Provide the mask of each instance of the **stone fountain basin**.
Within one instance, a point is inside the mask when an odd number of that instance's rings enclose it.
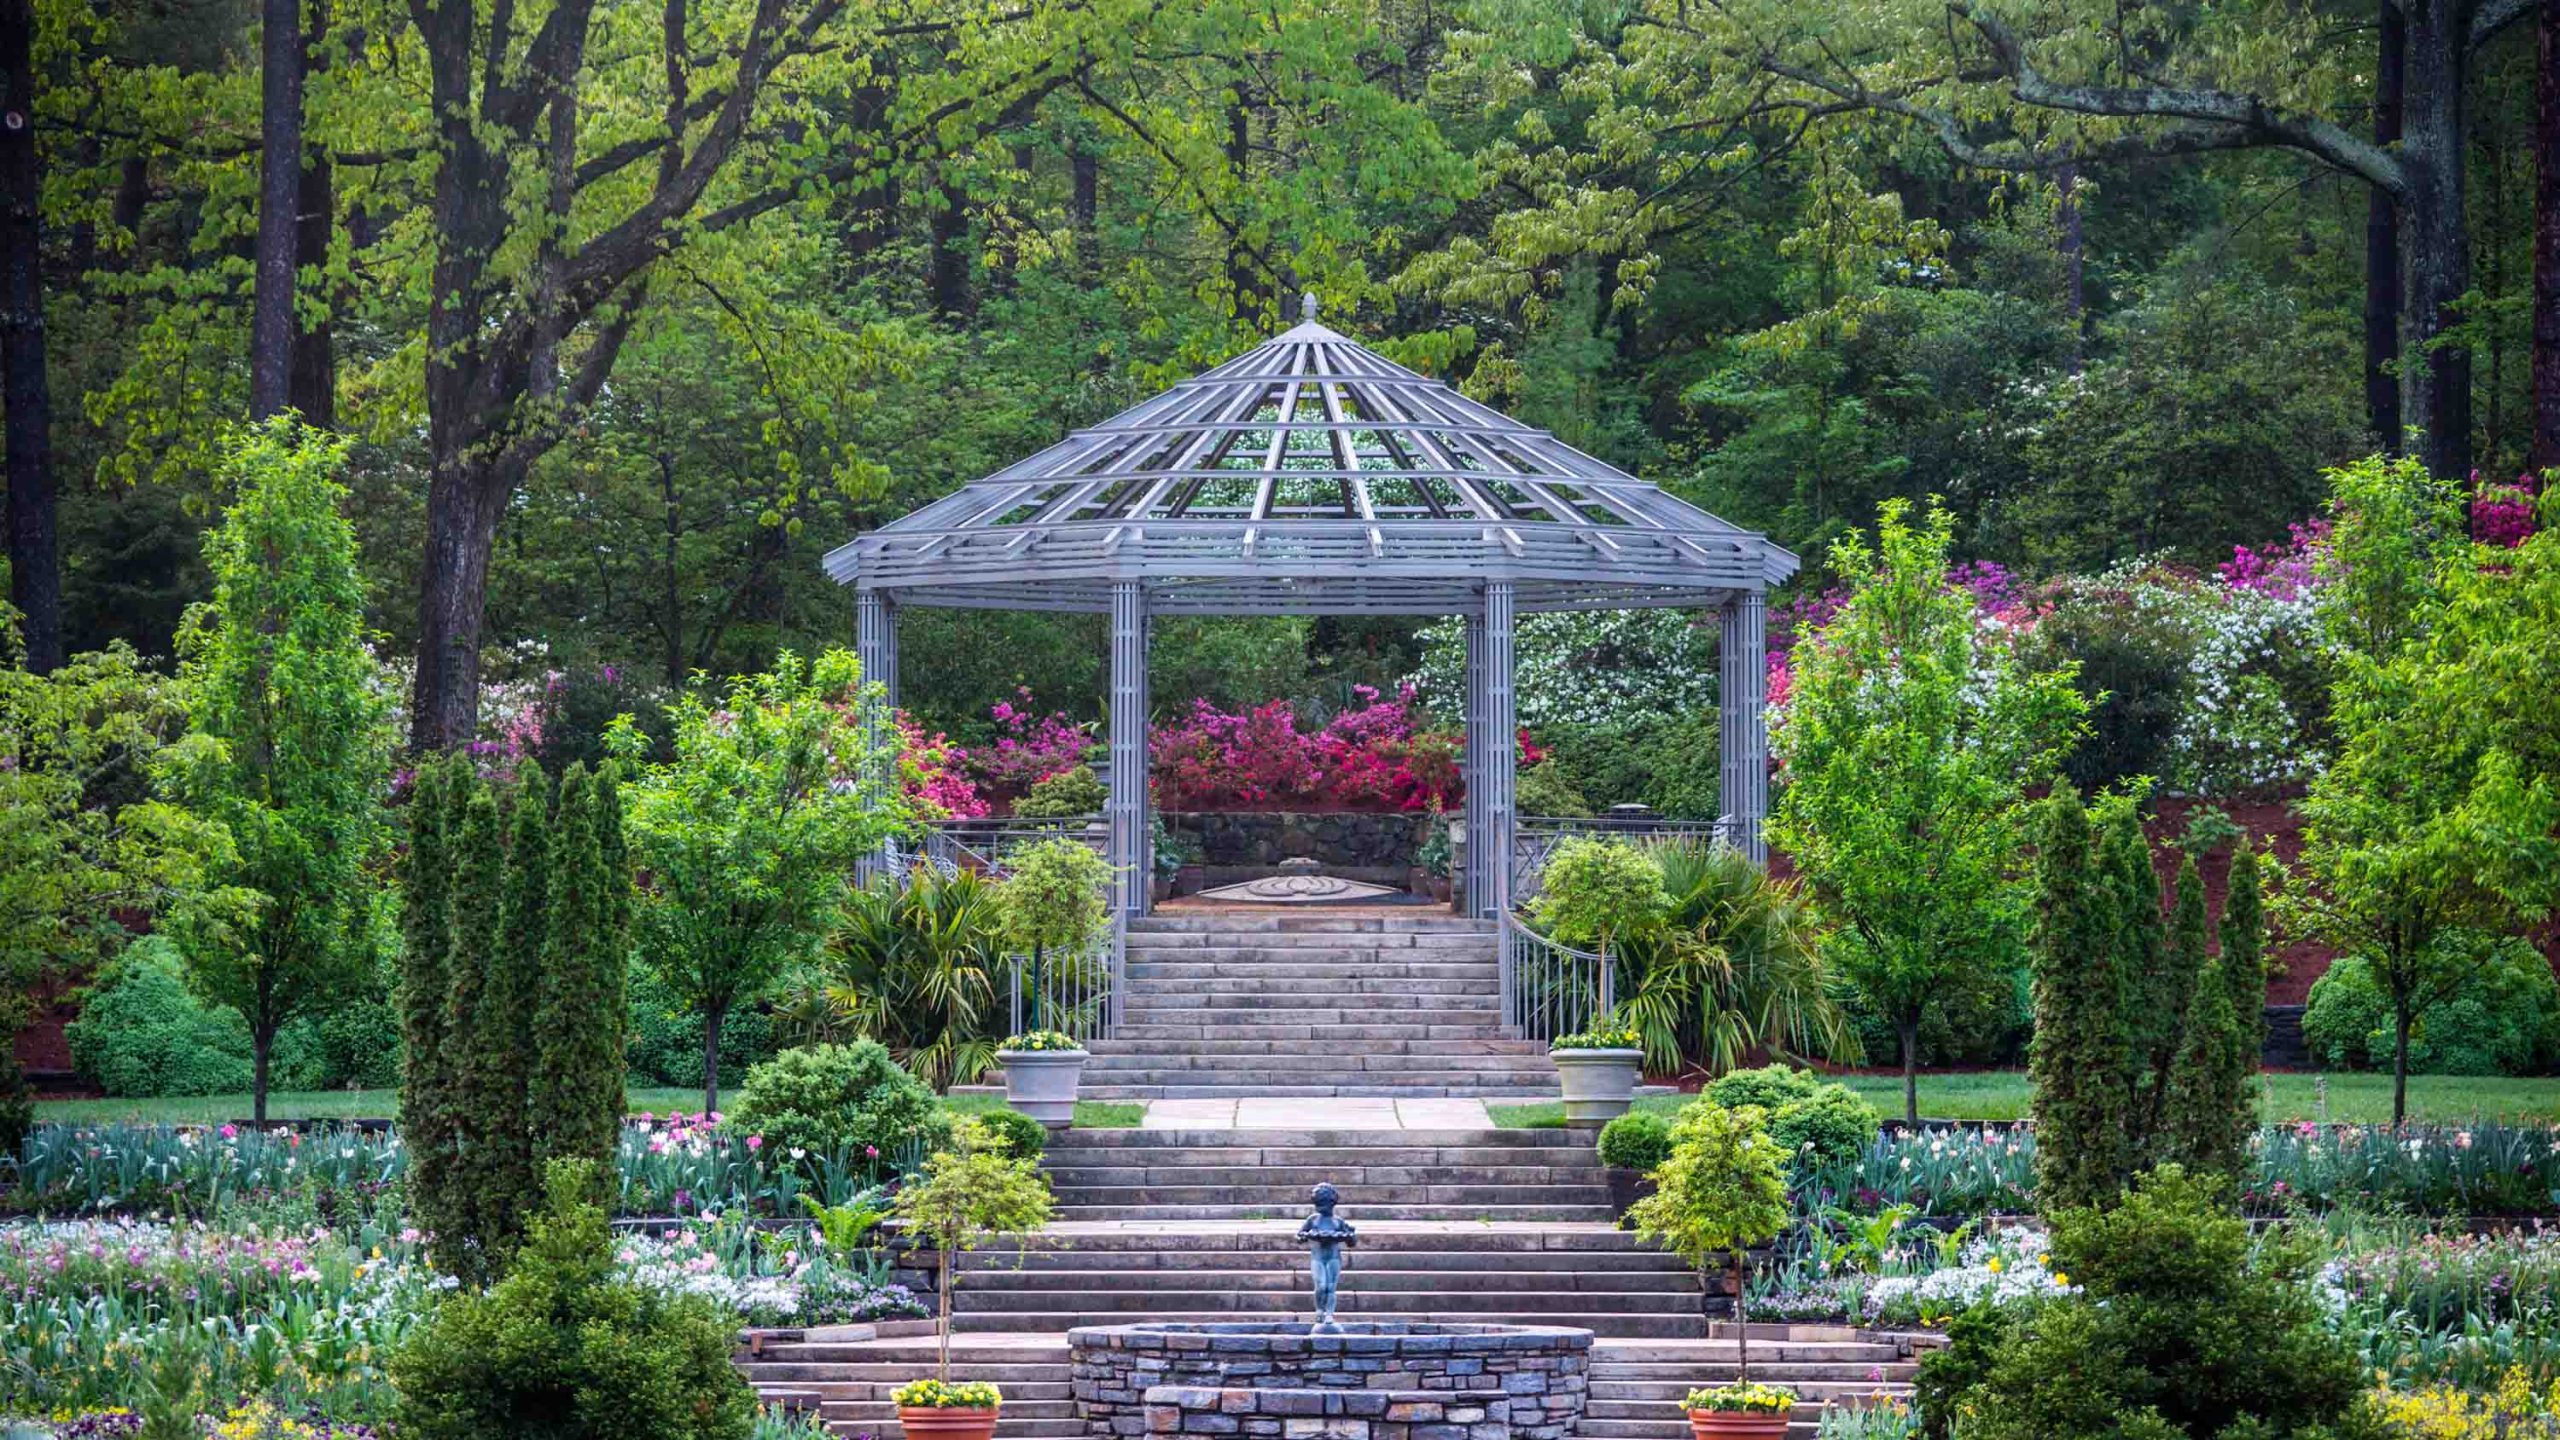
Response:
[[[1091,1435],[1276,1435],[1311,1440],[1557,1440],[1576,1431],[1588,1399],[1589,1330],[1549,1326],[1349,1320],[1321,1335],[1306,1321],[1146,1322],[1069,1330],[1073,1392]]]

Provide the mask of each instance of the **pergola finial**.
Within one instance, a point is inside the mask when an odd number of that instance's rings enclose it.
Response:
[[[1312,322],[1318,318],[1319,306],[1318,296],[1311,289],[1302,293],[1302,320]]]

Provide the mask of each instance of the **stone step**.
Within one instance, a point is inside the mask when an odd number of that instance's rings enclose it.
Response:
[[[1372,1149],[1404,1154],[1422,1147],[1495,1147],[1511,1150],[1551,1150],[1593,1154],[1593,1137],[1564,1128],[1531,1129],[1419,1128],[1397,1130],[1325,1128],[1319,1114],[1303,1129],[1236,1129],[1230,1128],[1152,1129],[1129,1127],[1070,1130],[1050,1141],[1047,1154],[1094,1149],[1249,1149],[1267,1154],[1278,1149],[1320,1148],[1329,1151]]]
[[[1319,1085],[1200,1084],[1179,1082],[1084,1084],[1081,1098],[1097,1100],[1148,1100],[1171,1099],[1226,1100],[1260,1098],[1287,1099],[1355,1098],[1395,1099],[1471,1098],[1526,1103],[1558,1100],[1560,1094],[1554,1085],[1494,1084],[1418,1079],[1392,1081],[1381,1076],[1378,1083]]]
[[[1609,1204],[1609,1191],[1605,1183],[1482,1183],[1463,1180],[1447,1183],[1369,1184],[1347,1199],[1346,1215],[1375,1214],[1385,1207],[1413,1205],[1498,1206],[1529,1204]],[[1229,1203],[1261,1203],[1261,1195],[1302,1207],[1317,1179],[1298,1180],[1283,1174],[1264,1185],[1249,1181],[1232,1183],[1055,1186],[1061,1203],[1085,1206],[1125,1204],[1133,1208]]]
[[[1429,1221],[1542,1222],[1609,1223],[1614,1214],[1607,1204],[1559,1203],[1400,1203],[1362,1205],[1358,1219]],[[1147,1204],[1141,1208],[1065,1201],[1054,1207],[1053,1218],[1060,1221],[1111,1221],[1202,1222],[1301,1219],[1307,1207],[1302,1195],[1291,1195],[1285,1202]]]
[[[1473,979],[1488,975],[1499,978],[1499,960],[1427,950],[1409,952],[1414,958],[1398,958],[1399,952],[1380,952],[1373,957],[1332,958],[1325,953],[1300,950],[1200,949],[1156,953],[1148,958],[1127,961],[1126,978],[1138,984],[1199,978],[1265,979],[1285,977],[1360,980],[1409,979]]]
[[[1800,1394],[1816,1393],[1807,1387],[1836,1387],[1835,1392],[1861,1397],[1884,1385],[1906,1385],[1917,1375],[1918,1365],[1906,1362],[1874,1365],[1764,1362],[1755,1354],[1751,1370],[1753,1378],[1798,1389]],[[1631,1407],[1677,1406],[1687,1393],[1702,1383],[1716,1383],[1731,1376],[1737,1368],[1729,1362],[1723,1366],[1694,1368],[1680,1381],[1634,1388],[1622,1382],[1594,1382],[1595,1391],[1607,1395],[1611,1403]],[[1713,1377],[1701,1383],[1699,1375]]]
[[[1496,1165],[1474,1166],[1317,1165],[1298,1167],[1275,1165],[1226,1168],[1211,1166],[1093,1166],[1050,1163],[1044,1166],[1057,1190],[1192,1188],[1215,1186],[1257,1192],[1272,1190],[1311,1191],[1315,1184],[1331,1182],[1343,1191],[1347,1202],[1355,1206],[1365,1197],[1416,1186],[1438,1187],[1472,1185],[1493,1187],[1606,1186],[1605,1172],[1595,1165],[1573,1166]]]
[[[1363,1290],[1347,1276],[1340,1304],[1344,1316],[1367,1316],[1465,1313],[1477,1319],[1528,1313],[1587,1317],[1572,1324],[1588,1324],[1593,1317],[1699,1316],[1699,1296],[1693,1294],[1619,1293],[1523,1289],[1456,1294],[1430,1290]],[[1131,1320],[1154,1318],[1158,1311],[1215,1312],[1234,1316],[1282,1316],[1305,1312],[1313,1306],[1309,1293],[1287,1290],[1243,1290],[1182,1292],[1114,1291],[971,1290],[965,1283],[953,1296],[955,1316],[991,1313],[1113,1313]]]
[[[1425,934],[1473,934],[1491,937],[1499,929],[1495,921],[1425,911],[1404,915],[1230,912],[1190,915],[1159,913],[1130,918],[1127,927],[1128,934],[1154,936],[1198,933],[1324,935],[1360,934],[1382,936]]]
[[[1495,1168],[1525,1166],[1598,1171],[1597,1157],[1586,1147],[1579,1150],[1478,1146],[1390,1148],[1257,1146],[1051,1148],[1042,1159],[1050,1170],[1131,1167],[1165,1170],[1249,1168],[1482,1166]]]
[[[1155,1049],[1142,1053],[1098,1053],[1085,1065],[1084,1076],[1128,1077],[1175,1070],[1293,1079],[1322,1075],[1361,1076],[1381,1073],[1509,1076],[1529,1074],[1553,1083],[1557,1072],[1545,1055],[1259,1054],[1199,1054],[1177,1049]]]
[[[1587,1275],[1590,1288],[1606,1287],[1618,1276],[1656,1278],[1695,1290],[1695,1277],[1675,1258],[1655,1252],[1423,1251],[1380,1249],[1365,1234],[1359,1252],[1364,1274],[1425,1272],[1464,1276],[1497,1265],[1501,1272],[1521,1276]],[[1007,1275],[1086,1270],[1106,1266],[1123,1275],[1208,1275],[1249,1272],[1304,1278],[1304,1248],[1292,1242],[1290,1251],[1145,1251],[1073,1249],[1043,1252],[1002,1251],[970,1252],[960,1268],[973,1284],[983,1274],[993,1283],[1008,1283]]]
[[[1111,1045],[1192,1041],[1218,1041],[1285,1044],[1297,1049],[1315,1041],[1343,1048],[1375,1041],[1441,1040],[1509,1044],[1514,1039],[1499,1022],[1442,1023],[1437,1016],[1400,1023],[1320,1023],[1284,1020],[1276,1023],[1256,1023],[1250,1032],[1240,1033],[1234,1025],[1196,1015],[1183,1020],[1130,1022],[1117,1026]]]
[[[1681,1339],[1705,1334],[1705,1321],[1696,1315],[1616,1315],[1521,1313],[1504,1312],[1498,1317],[1508,1323],[1563,1326],[1588,1329],[1601,1336],[1631,1339]],[[1046,1331],[1060,1333],[1073,1328],[1132,1323],[1131,1314],[1111,1311],[1064,1312],[1014,1311],[954,1315],[955,1335]],[[1237,1319],[1238,1312],[1227,1310],[1191,1311],[1163,1310],[1148,1313],[1144,1318],[1177,1323],[1213,1323]],[[1398,1313],[1401,1319],[1447,1324],[1481,1323],[1494,1317],[1486,1313],[1443,1309],[1431,1312]],[[1344,1319],[1357,1318],[1353,1312],[1344,1310]]]
[[[1258,1029],[1253,1037],[1238,1037],[1207,1032],[1176,1037],[1141,1038],[1128,1035],[1125,1030],[1120,1036],[1087,1041],[1087,1048],[1097,1061],[1104,1057],[1181,1055],[1185,1056],[1286,1057],[1306,1054],[1307,1038],[1273,1037]],[[1356,1047],[1363,1056],[1456,1057],[1496,1056],[1534,1058],[1546,1064],[1547,1046],[1541,1042],[1486,1035],[1444,1038],[1402,1036],[1361,1038]]]
[[[1436,1023],[1499,1023],[1499,1010],[1491,991],[1479,998],[1384,992],[1359,994],[1355,1004],[1343,1004],[1339,991],[1314,991],[1287,997],[1246,992],[1225,993],[1170,987],[1162,991],[1132,989],[1123,999],[1124,1019],[1134,1022],[1175,1023],[1204,1014],[1224,1017],[1232,1013],[1264,1011],[1298,1018],[1270,1023],[1375,1023],[1379,1013],[1428,1014]]]
[[[1127,1004],[1142,1004],[1187,996],[1246,997],[1298,1001],[1331,996],[1409,996],[1421,1000],[1431,997],[1497,997],[1500,992],[1499,977],[1493,974],[1428,977],[1361,976],[1341,978],[1312,977],[1277,971],[1272,974],[1242,977],[1207,974],[1134,981],[1125,989]]]
[[[1172,1290],[1210,1294],[1306,1294],[1312,1286],[1307,1273],[1280,1269],[1041,1269],[1035,1270],[966,1270],[958,1296],[1037,1293],[1161,1295]],[[1599,1296],[1680,1295],[1694,1302],[1699,1288],[1687,1273],[1634,1270],[1575,1271],[1567,1269],[1390,1269],[1361,1266],[1345,1270],[1345,1293],[1425,1292],[1450,1296],[1524,1292],[1575,1291]]]

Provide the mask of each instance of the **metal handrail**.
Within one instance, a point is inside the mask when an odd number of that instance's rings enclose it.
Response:
[[[1740,845],[1744,827],[1728,817],[1707,821],[1669,819],[1652,815],[1622,816],[1584,817],[1522,817],[1515,821],[1511,849],[1510,897],[1514,908],[1524,908],[1539,892],[1546,863],[1555,846],[1565,838],[1583,835],[1608,835],[1635,838],[1702,839],[1719,844]]]
[[[1065,955],[1045,954],[1037,957],[1008,953],[1011,1035],[1041,1029],[1061,1031],[1082,1042],[1107,1037],[1117,1027],[1125,949],[1124,928],[1116,915],[1108,932],[1087,949]]]
[[[1500,959],[1505,1025],[1518,1038],[1546,1041],[1593,1028],[1616,1009],[1614,963],[1604,963],[1600,955],[1566,946],[1524,925],[1515,912],[1500,916]]]

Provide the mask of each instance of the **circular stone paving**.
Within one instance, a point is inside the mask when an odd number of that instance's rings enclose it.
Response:
[[[1068,1333],[1074,1397],[1091,1436],[1273,1436],[1347,1440],[1561,1440],[1576,1432],[1587,1403],[1591,1331],[1566,1327],[1345,1321],[1332,1333],[1316,1333],[1308,1322],[1146,1323],[1073,1329]]]

